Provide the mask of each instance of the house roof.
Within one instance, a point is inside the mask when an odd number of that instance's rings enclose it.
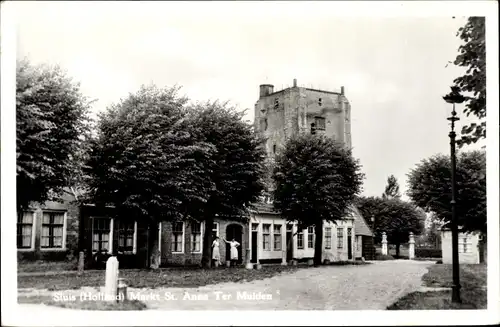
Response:
[[[354,206],[352,206],[352,210],[355,222],[355,235],[366,236],[373,236],[373,233],[370,228],[367,224],[364,218],[358,209]]]

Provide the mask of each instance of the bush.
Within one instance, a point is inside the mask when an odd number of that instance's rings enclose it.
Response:
[[[415,256],[419,258],[440,258],[442,257],[442,253],[441,249],[431,248],[416,248],[415,251]]]
[[[380,261],[387,260],[394,260],[394,257],[390,255],[377,254],[375,257],[375,260],[382,260]]]

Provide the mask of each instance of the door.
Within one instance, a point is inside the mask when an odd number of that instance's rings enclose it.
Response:
[[[287,250],[286,256],[287,262],[288,262],[293,259],[293,225],[287,224],[286,230]]]
[[[348,254],[348,259],[352,259],[353,255],[352,242],[352,228],[348,228],[347,230]]]
[[[227,241],[231,241],[233,239],[239,243],[240,245],[241,246],[237,247],[238,253],[238,263],[242,263],[242,252],[243,248],[242,239],[242,227],[236,224],[232,224],[226,227],[226,239]],[[230,245],[226,243],[226,261],[231,259],[230,258]]]
[[[252,233],[251,238],[252,236],[251,243],[252,241],[251,254],[251,262],[254,263],[258,263],[258,224],[254,223],[252,225]]]

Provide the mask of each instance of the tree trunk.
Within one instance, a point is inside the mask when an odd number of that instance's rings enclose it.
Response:
[[[322,220],[317,224],[315,226],[315,233],[316,235],[314,257],[314,266],[318,266],[322,264],[322,250],[323,230],[323,222]]]
[[[395,246],[396,244],[396,258],[399,258],[400,254],[400,243],[396,243]]]
[[[211,267],[212,259],[212,228],[214,221],[213,215],[211,213],[207,214],[207,215],[205,219],[205,227],[203,241],[202,267],[205,268],[209,268]]]

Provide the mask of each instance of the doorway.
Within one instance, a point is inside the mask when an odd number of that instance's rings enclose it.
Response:
[[[243,231],[241,226],[236,224],[232,224],[227,226],[226,231],[226,239],[227,241],[231,241],[233,239],[239,243],[241,245],[237,248],[238,250],[238,259],[237,263],[240,264],[242,263],[242,253],[243,249],[242,238]],[[230,258],[230,245],[226,243],[226,261],[231,259]]]
[[[348,259],[352,259],[353,257],[352,239],[352,228],[348,228],[347,230],[348,254]]]
[[[286,256],[287,262],[288,262],[293,259],[293,225],[289,224],[287,224],[286,227],[286,231],[287,249]]]
[[[251,243],[252,241],[251,254],[251,262],[254,263],[258,263],[258,224],[256,223],[252,223],[252,233],[251,238],[252,236]]]

